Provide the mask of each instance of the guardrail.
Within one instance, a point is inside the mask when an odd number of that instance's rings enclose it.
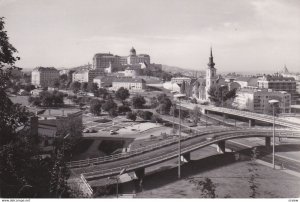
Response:
[[[242,111],[234,109],[230,109],[219,107],[213,107],[200,105],[196,105],[199,107],[203,109],[212,111],[226,113],[240,116],[250,118],[257,120],[273,123],[273,116],[269,115],[262,114],[244,111]],[[294,123],[296,122],[291,122],[282,118],[278,117],[275,117],[275,120],[277,123],[278,124],[293,128],[298,129],[300,129],[300,124]],[[184,107],[188,108],[190,107],[186,106]]]
[[[94,158],[82,160],[68,162],[66,165],[70,168],[75,168],[86,167],[92,165],[96,165],[102,163],[116,160],[131,157],[135,155],[150,151],[178,142],[178,138],[173,138],[171,139],[162,141],[156,144],[152,144],[148,146],[132,150],[130,152],[117,154]],[[208,131],[202,131],[186,126],[182,125],[182,127],[185,127],[197,132],[199,133],[195,134],[191,134],[187,136],[192,137],[193,137],[201,135],[204,135],[216,132],[220,132],[224,131],[233,130],[233,129],[226,128],[222,129],[214,129],[216,130],[209,129],[205,129]]]
[[[168,145],[173,144],[178,142],[178,138],[173,138],[171,139],[162,141],[156,144],[151,144],[151,145],[132,150],[130,152],[111,155],[82,160],[68,162],[67,165],[70,168],[74,168],[87,167],[91,165],[97,165],[101,163],[127,158],[140,154],[154,150]],[[218,132],[229,131],[234,131],[239,129],[241,128],[234,128],[210,129],[212,128],[203,129],[199,130],[185,125],[180,125],[184,128],[187,128],[198,133],[194,134],[190,134],[185,137],[192,138],[203,135],[205,135]],[[245,128],[243,129],[250,130],[255,130],[257,131],[259,129],[251,128]],[[264,130],[272,130],[272,128],[267,128],[269,129],[261,129]],[[185,140],[182,136],[181,138],[183,142]],[[281,129],[276,129],[276,131],[281,130]],[[165,119],[169,122],[171,120]],[[286,131],[286,129],[282,129],[282,130]]]
[[[178,151],[176,150],[160,156],[140,161],[136,163],[132,163],[128,165],[124,166],[121,166],[110,169],[108,169],[97,171],[82,173],[82,175],[84,175],[86,179],[90,180],[112,175],[117,174],[122,170],[125,169],[128,171],[132,171],[142,167],[146,167],[160,162],[174,158],[178,155]],[[215,136],[211,139],[202,141],[194,145],[188,146],[184,148],[182,148],[182,154],[196,150],[202,147],[209,146],[207,145],[213,144],[221,140],[226,140],[231,138],[244,137],[248,137],[249,136],[249,132],[253,132],[251,131],[246,131],[242,130],[240,131],[225,131]],[[255,136],[261,136],[265,137],[266,136],[265,132],[257,132],[256,131]],[[267,133],[270,133],[269,136],[273,136],[271,131],[267,131]],[[279,132],[278,134],[277,132],[276,137],[281,137]],[[300,134],[297,134],[296,137],[300,138]],[[189,137],[185,137],[184,139],[188,138]],[[250,135],[253,136],[253,134]],[[294,136],[294,134],[291,135]]]
[[[81,174],[80,177],[83,182],[83,183],[87,188],[89,197],[90,196],[94,195],[93,194],[93,190],[87,181],[83,174]]]

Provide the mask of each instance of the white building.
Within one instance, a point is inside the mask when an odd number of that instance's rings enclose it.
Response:
[[[112,84],[113,80],[117,77],[113,76],[99,76],[93,79],[93,83],[96,83],[100,89],[101,88],[112,87]]]
[[[212,50],[211,48],[208,66],[206,70],[206,77],[197,79],[191,86],[192,90],[192,97],[196,98],[197,100],[201,102],[205,102],[209,101],[209,93],[208,93],[211,88],[216,87],[214,88],[219,88],[220,86],[225,85],[225,79],[223,78],[219,75],[217,75],[217,71],[215,67],[215,62],[214,64]]]
[[[172,83],[182,84],[183,82],[188,83],[190,84],[192,79],[188,77],[175,77],[171,78],[171,80]]]
[[[115,78],[112,83],[112,87],[111,89],[116,91],[117,90],[122,87],[123,87],[129,90],[130,91],[144,91],[146,88],[146,82],[142,79],[138,78],[122,77],[120,78]]]
[[[90,70],[85,69],[77,71],[72,74],[72,81],[75,82],[75,81],[82,82],[88,82],[89,80],[89,71]]]
[[[179,84],[178,84],[175,82],[167,82],[163,83],[163,88],[164,88],[171,91],[178,92],[179,93],[180,92],[180,88]]]
[[[257,84],[258,78],[254,77],[237,77],[239,78],[235,78],[234,81],[235,82],[239,84],[240,84],[241,88],[244,88],[250,86],[257,87]]]
[[[51,86],[56,79],[59,79],[59,71],[53,67],[38,67],[34,69],[31,74],[31,84],[37,87],[46,87]]]
[[[233,105],[239,109],[242,109],[258,113],[262,113],[266,114],[270,112],[272,108],[269,103],[269,100],[274,99],[278,100],[279,102],[280,113],[290,113],[291,111],[291,95],[288,93],[284,91],[273,91],[270,89],[247,88],[243,88],[237,91],[237,96],[234,101]]]

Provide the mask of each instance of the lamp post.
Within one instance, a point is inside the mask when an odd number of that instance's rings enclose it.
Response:
[[[181,104],[180,99],[186,96],[184,95],[186,94],[176,94],[173,96],[179,100],[179,130],[178,145],[178,179],[182,178],[181,177]]]
[[[116,189],[116,194],[118,199],[119,195],[119,177],[126,172],[126,168],[125,168],[121,170],[119,174],[115,177],[108,177],[108,179],[115,179],[116,181],[116,186],[117,184]]]
[[[272,146],[273,150],[272,157],[273,169],[275,169],[275,105],[280,102],[277,100],[269,100],[269,102],[272,106],[273,110],[273,142],[272,140],[273,148]]]

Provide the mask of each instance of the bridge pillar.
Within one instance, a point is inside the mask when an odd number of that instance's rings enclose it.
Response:
[[[187,153],[186,153],[181,156],[181,161],[184,162],[189,162],[191,160],[190,153],[191,152]]]
[[[223,114],[223,120],[224,120],[228,118],[227,114]]]
[[[249,119],[249,127],[255,126],[255,120],[253,119]]]
[[[138,179],[143,179],[143,178],[145,175],[145,168],[140,168],[136,170],[135,169],[135,173]]]
[[[266,147],[270,147],[271,145],[271,137],[265,137],[265,145]]]
[[[225,141],[219,141],[217,147],[217,151],[220,153],[225,153]]]

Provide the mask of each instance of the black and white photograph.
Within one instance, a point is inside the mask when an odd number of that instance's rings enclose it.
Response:
[[[162,200],[249,200],[253,199],[292,202],[300,202],[300,0],[0,0],[0,202],[25,202],[56,199],[107,200],[157,199]]]

